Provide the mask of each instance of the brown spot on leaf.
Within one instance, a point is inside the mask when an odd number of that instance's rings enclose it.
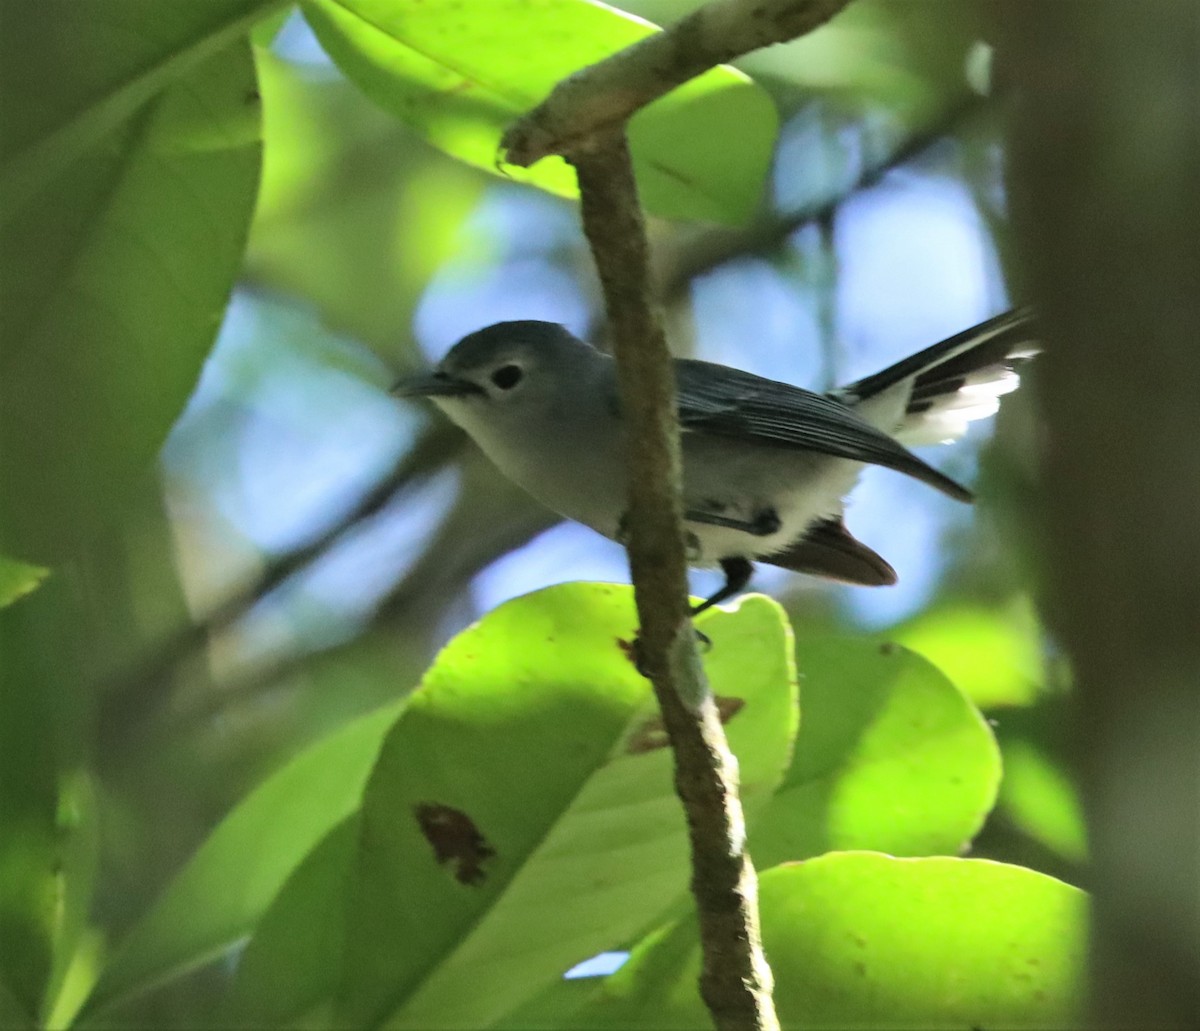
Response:
[[[896,654],[899,650],[897,645],[893,642],[884,642],[879,647],[880,655],[889,656]]]
[[[639,754],[667,747],[669,742],[661,716],[656,715],[645,720],[630,737],[626,748],[627,754]],[[745,706],[745,700],[730,696],[716,696],[715,700],[721,724],[726,724]]]
[[[726,724],[736,716],[745,705],[744,699],[731,696],[716,696],[715,700],[717,706],[719,717],[722,724]]]
[[[647,719],[638,727],[630,737],[626,747],[626,753],[634,755],[641,754],[668,746],[668,738],[661,717],[655,716]]]
[[[487,876],[482,864],[497,854],[470,817],[463,811],[437,803],[420,803],[414,807],[414,813],[422,833],[433,848],[436,861],[441,865],[452,865],[455,877],[461,884],[474,885],[481,883]]]

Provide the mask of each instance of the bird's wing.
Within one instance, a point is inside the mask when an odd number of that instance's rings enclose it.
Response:
[[[691,359],[676,359],[679,418],[683,431],[735,439],[752,444],[808,450],[854,461],[881,465],[910,475],[960,500],[971,501],[970,492],[917,457],[887,434],[871,426],[841,400],[726,367]]]

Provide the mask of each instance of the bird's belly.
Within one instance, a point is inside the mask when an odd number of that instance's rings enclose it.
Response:
[[[753,524],[769,511],[778,518],[779,528],[770,534],[757,535],[743,530],[689,520],[684,527],[692,537],[693,564],[712,565],[727,557],[764,558],[793,544],[815,521],[841,514],[844,496],[852,489],[862,468],[861,463],[805,452],[704,441],[702,447],[689,447],[685,436],[685,509]]]
[[[758,535],[734,528],[689,521],[685,525],[690,550],[689,561],[697,566],[714,566],[722,559],[737,557],[753,559],[766,557],[784,550],[799,538],[816,520],[836,515],[840,511],[839,498],[835,495],[828,503],[787,507],[781,512],[777,511],[780,521],[780,530],[770,534]]]
[[[841,513],[843,498],[856,482],[862,464],[810,452],[754,446],[722,439],[683,435],[684,509],[751,523],[770,510],[779,518],[779,528],[763,536],[727,526],[717,526],[685,519],[691,564],[714,565],[726,557],[758,558],[777,553],[795,542],[814,521]],[[495,464],[532,496],[558,514],[588,526],[609,538],[618,538],[627,506],[623,454],[615,446],[580,446],[577,441],[541,441],[541,448],[508,448],[495,441],[483,447]]]

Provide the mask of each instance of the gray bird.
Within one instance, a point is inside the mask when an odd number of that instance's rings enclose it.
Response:
[[[683,466],[683,507],[691,564],[722,567],[726,584],[693,610],[695,614],[745,589],[753,572],[752,560],[862,586],[891,585],[898,577],[888,562],[849,533],[843,521],[843,502],[865,464],[880,465],[911,476],[959,500],[971,502],[972,493],[909,451],[905,445],[948,440],[961,436],[969,421],[995,413],[999,396],[1018,386],[1017,367],[1038,350],[1029,312],[1016,309],[944,340],[882,371],[824,395],[709,362],[675,358]],[[427,397],[471,436],[500,471],[549,508],[612,539],[622,539],[626,502],[621,416],[614,360],[556,324],[536,320],[494,324],[460,339],[432,372],[399,382],[392,392],[405,397]]]

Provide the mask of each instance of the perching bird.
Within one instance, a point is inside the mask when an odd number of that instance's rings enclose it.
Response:
[[[969,421],[995,413],[999,396],[1017,388],[1017,366],[1038,350],[1029,311],[1016,309],[951,337],[872,375],[824,395],[713,363],[675,358],[682,442],[684,515],[691,565],[722,567],[727,582],[694,610],[695,614],[741,591],[751,578],[753,560],[861,586],[893,585],[898,577],[887,561],[848,532],[843,521],[843,499],[853,487],[864,463],[880,465],[909,475],[961,501],[972,501],[972,493],[910,452],[903,444],[949,441],[963,434]],[[554,511],[619,541],[626,509],[626,485],[620,408],[614,360],[556,324],[534,320],[498,323],[462,338],[432,372],[399,382],[393,392],[405,397],[426,396],[473,438],[500,471]]]

